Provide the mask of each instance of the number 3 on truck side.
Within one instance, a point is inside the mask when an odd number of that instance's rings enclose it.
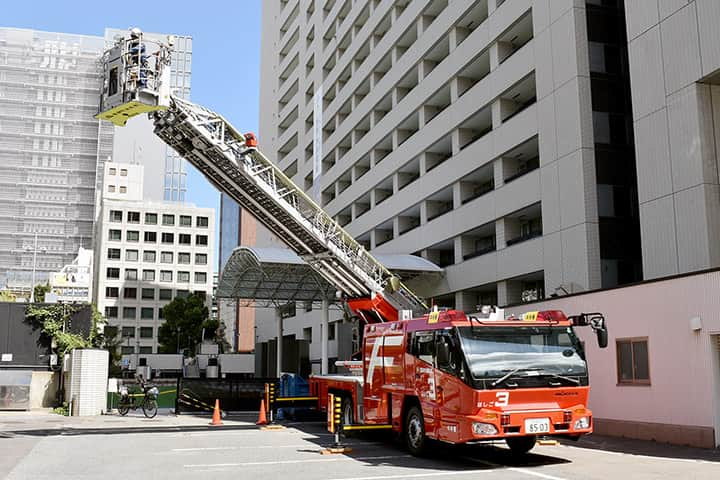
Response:
[[[496,400],[494,405],[496,406],[505,407],[503,406],[508,406],[509,398],[509,392],[504,391],[506,392],[500,391],[502,392],[496,392]]]

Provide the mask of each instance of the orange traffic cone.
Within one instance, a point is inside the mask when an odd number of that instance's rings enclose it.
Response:
[[[212,420],[210,424],[211,425],[215,426],[222,425],[219,401],[217,398],[214,407]]]
[[[255,425],[267,425],[268,423],[266,416],[266,410],[265,406],[264,399],[262,399],[261,402],[260,410],[258,420]]]

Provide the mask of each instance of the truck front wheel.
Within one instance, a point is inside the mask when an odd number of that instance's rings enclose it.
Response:
[[[417,406],[412,406],[408,411],[406,415],[405,428],[405,437],[407,446],[411,454],[415,456],[421,456],[425,451],[427,444],[427,439],[425,433],[424,420],[422,410]]]
[[[513,454],[518,455],[523,455],[527,453],[535,446],[536,442],[536,436],[523,436],[519,437],[514,437],[506,438],[506,443],[510,449]]]

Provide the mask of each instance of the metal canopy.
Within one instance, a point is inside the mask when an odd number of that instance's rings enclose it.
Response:
[[[234,249],[221,275],[217,290],[217,297],[237,299],[242,304],[263,307],[284,305],[290,302],[309,302],[318,303],[325,299],[335,303],[337,287],[331,284],[315,271],[301,258],[291,250],[283,248],[261,248],[240,246]],[[391,254],[379,254],[373,256],[395,274],[406,280],[428,274],[441,274],[443,270],[428,260],[413,255]]]

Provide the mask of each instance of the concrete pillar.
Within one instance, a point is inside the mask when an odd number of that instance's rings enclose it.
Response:
[[[321,316],[321,375],[328,375],[328,339],[329,317],[329,303],[327,299],[322,299]]]
[[[277,325],[277,337],[276,350],[277,356],[276,361],[277,365],[276,370],[276,374],[278,378],[281,376],[282,370],[282,354],[283,324],[283,320],[280,308],[276,308],[275,310]]]

